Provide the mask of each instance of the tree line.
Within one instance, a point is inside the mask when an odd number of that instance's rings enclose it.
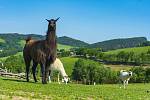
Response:
[[[103,62],[104,63],[117,64],[121,64],[136,65],[140,65],[149,64],[150,60],[150,49],[146,52],[139,53],[135,53],[134,51],[125,52],[127,51],[120,51],[116,53],[109,53],[101,52],[103,51],[99,48],[77,48],[73,50],[73,52],[77,53],[75,54],[82,57],[91,59]]]

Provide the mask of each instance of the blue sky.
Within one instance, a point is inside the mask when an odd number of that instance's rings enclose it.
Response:
[[[44,35],[47,29],[47,25],[46,18],[54,18],[61,17],[57,24],[57,36],[67,36],[85,41],[85,42],[92,43],[111,39],[120,38],[137,37],[142,36],[146,37],[150,40],[150,4],[150,0],[0,0],[0,33],[8,33],[17,32],[23,34],[39,34]]]

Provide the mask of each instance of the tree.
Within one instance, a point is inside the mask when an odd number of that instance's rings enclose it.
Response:
[[[130,52],[129,53],[129,60],[132,62],[134,59],[134,52],[132,51]]]
[[[25,68],[24,61],[22,56],[11,56],[9,57],[8,57],[4,63],[4,66],[9,70],[14,73],[18,73],[25,72]]]
[[[83,80],[82,79],[82,73],[83,75],[82,71],[82,67],[84,67],[85,66],[84,61],[83,59],[79,59],[75,64],[74,66],[72,75],[74,80],[79,81]]]
[[[131,77],[131,81],[133,82],[137,82],[140,83],[145,81],[145,70],[142,66],[140,67],[135,67],[130,70],[133,72],[133,77]]]
[[[145,80],[146,82],[150,82],[150,68],[146,68],[145,71]]]
[[[87,67],[87,71],[86,76],[88,77],[86,77],[88,84],[93,84],[96,80],[96,69],[97,71],[96,66],[97,68],[96,64],[92,63],[90,63]]]
[[[140,63],[143,64],[144,64],[144,63],[146,60],[146,53],[142,53],[139,55],[140,61]]]

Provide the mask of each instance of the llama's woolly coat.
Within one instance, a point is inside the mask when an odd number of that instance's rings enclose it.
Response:
[[[68,76],[66,73],[62,63],[60,60],[61,59],[56,58],[56,59],[52,65],[51,63],[50,70],[52,71],[56,70],[56,71],[60,72],[61,76],[64,76],[62,77],[67,76]]]

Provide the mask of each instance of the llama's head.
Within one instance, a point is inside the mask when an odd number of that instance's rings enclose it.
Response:
[[[62,80],[62,82],[66,83],[66,85],[69,81],[71,79],[67,76],[64,76]]]
[[[48,23],[48,28],[51,30],[55,30],[56,28],[56,23],[59,18],[55,19],[49,19],[51,20],[45,19],[47,20],[49,24]]]
[[[130,71],[129,72],[129,76],[132,76],[133,73]]]

